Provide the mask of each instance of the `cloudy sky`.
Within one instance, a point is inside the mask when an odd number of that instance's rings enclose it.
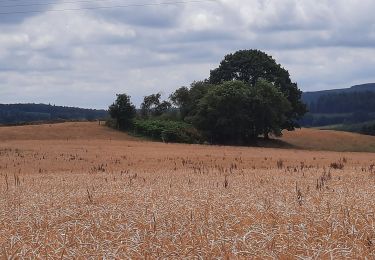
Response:
[[[116,93],[129,93],[135,103],[139,104],[144,95],[160,92],[166,97],[176,88],[208,77],[210,69],[216,68],[225,54],[241,49],[260,49],[270,54],[289,71],[293,80],[305,91],[348,87],[355,84],[375,82],[375,0],[217,0],[175,4],[147,5],[153,3],[171,3],[175,0],[0,0],[0,103],[31,102],[97,108],[106,108],[114,99]]]

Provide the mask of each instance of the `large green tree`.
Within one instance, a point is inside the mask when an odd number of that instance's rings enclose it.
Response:
[[[112,118],[116,120],[116,122],[117,128],[122,129],[126,129],[130,128],[132,124],[132,120],[135,116],[136,114],[136,110],[135,106],[131,103],[130,98],[131,97],[125,94],[117,94],[117,96],[116,100],[109,108],[109,113],[111,117]]]
[[[143,117],[147,117],[151,116],[154,110],[160,103],[161,93],[156,93],[158,94],[152,94],[148,96],[145,96],[144,99],[143,103],[141,105],[141,114]]]
[[[281,91],[271,83],[264,80],[258,80],[252,88],[242,81],[228,81],[211,88],[200,100],[198,104],[192,120],[194,125],[208,136],[211,142],[220,143],[231,143],[242,144],[251,142],[261,134],[267,139],[270,134],[277,135],[281,135],[282,126],[286,120],[286,114],[290,111],[291,107],[290,103]]]
[[[246,143],[255,137],[254,126],[254,114],[248,112],[252,110],[252,94],[250,88],[242,82],[237,81],[223,83],[212,88],[200,99],[193,117],[192,118],[193,123],[199,130],[203,131],[212,143],[237,143],[239,144]]]
[[[258,135],[263,135],[267,139],[269,138],[269,134],[273,134],[275,136],[281,136],[283,127],[288,120],[287,115],[291,112],[292,108],[291,104],[281,91],[271,83],[263,79],[259,79],[255,84],[252,90],[254,99],[253,104],[252,111],[253,111],[255,120],[254,125]]]
[[[283,126],[284,129],[292,130],[298,126],[297,122],[306,112],[306,107],[301,100],[301,92],[298,88],[297,84],[292,82],[288,71],[275,61],[272,57],[261,51],[257,50],[241,50],[226,56],[221,62],[219,67],[210,72],[209,82],[213,84],[220,84],[226,81],[238,80],[246,83],[250,86],[255,86],[255,85],[259,79],[264,79],[271,83],[282,92],[289,101],[292,107],[292,108],[286,115],[286,119]]]

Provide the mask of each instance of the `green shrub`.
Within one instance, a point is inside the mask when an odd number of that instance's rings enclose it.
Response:
[[[186,123],[177,121],[159,120],[154,119],[142,120],[138,119],[134,120],[133,129],[135,133],[141,135],[165,142],[188,143],[199,143],[203,142],[203,139],[199,132],[192,126]]]

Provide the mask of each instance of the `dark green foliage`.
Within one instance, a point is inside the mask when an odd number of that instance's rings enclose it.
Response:
[[[171,101],[178,107],[180,111],[181,119],[190,122],[191,120],[191,116],[195,114],[196,110],[201,98],[211,89],[214,85],[208,83],[204,81],[199,81],[191,83],[190,88],[182,87],[176,90],[170,97]]]
[[[211,71],[209,80],[194,82],[189,88],[181,87],[170,96],[172,103],[179,108],[182,121],[192,123],[208,137],[211,142],[222,143],[250,143],[260,135],[268,138],[269,134],[280,135],[283,129],[292,130],[298,126],[298,122],[306,112],[306,107],[301,101],[301,93],[296,84],[291,81],[288,71],[283,68],[270,56],[258,50],[244,50],[226,56],[218,68]]]
[[[104,110],[85,109],[72,107],[67,107],[50,105],[42,104],[5,104],[7,105],[0,104],[0,124],[20,124],[33,122],[40,121],[51,121],[78,120],[89,120],[106,119],[108,116],[108,112]]]
[[[209,82],[213,84],[219,84],[227,81],[238,80],[247,83],[251,86],[254,86],[259,79],[264,79],[271,83],[281,91],[289,101],[292,107],[292,108],[286,115],[287,119],[284,124],[283,128],[291,130],[298,126],[298,121],[306,112],[306,106],[302,103],[301,98],[302,93],[298,88],[297,84],[292,82],[288,71],[280,66],[272,57],[261,51],[257,50],[242,50],[232,54],[226,55],[219,67],[211,71],[210,75]]]
[[[193,123],[196,127],[204,132],[211,142],[218,143],[247,143],[256,137],[254,130],[255,119],[254,114],[248,112],[252,111],[253,99],[250,88],[245,84],[239,81],[231,81],[211,88],[200,100],[195,113],[192,119]]]
[[[161,94],[159,93],[156,94],[154,94],[147,96],[145,96],[144,99],[143,103],[141,105],[141,113],[142,117],[150,117],[153,111],[160,103]]]
[[[227,55],[218,68],[212,71],[209,80],[193,82],[190,87],[181,87],[169,96],[172,104],[166,101],[160,102],[161,94],[153,94],[145,97],[141,107],[141,120],[134,120],[134,131],[139,134],[170,142],[186,142],[190,143],[203,142],[197,128],[210,143],[223,143],[246,144],[253,142],[261,135],[268,139],[270,134],[280,136],[283,129],[292,130],[298,126],[297,122],[306,111],[306,107],[301,101],[301,93],[296,84],[291,81],[288,71],[283,68],[270,56],[258,50],[246,50]],[[166,120],[165,119],[181,120],[179,122]],[[177,108],[180,113],[175,113]],[[171,104],[177,107],[172,108]]]
[[[310,112],[299,122],[304,126],[323,126],[339,124],[356,124],[368,121],[375,120],[375,92],[354,92],[350,93],[338,93],[326,94],[319,97],[316,102],[311,102],[309,106]]]
[[[189,143],[201,143],[203,139],[199,132],[195,128],[189,124],[183,122],[177,121],[170,121],[153,119],[134,120],[133,127],[135,133],[141,135],[149,137],[156,140],[160,140],[166,142]]]
[[[119,129],[129,129],[132,125],[132,120],[135,116],[136,115],[136,111],[135,106],[131,103],[130,98],[131,97],[125,94],[118,94],[115,103],[112,104],[109,108],[109,113],[111,117],[112,118],[116,120],[118,130]]]
[[[170,102],[166,101],[162,101],[158,106],[156,106],[153,112],[153,116],[160,116],[167,112],[171,109],[172,106]]]
[[[366,92],[370,91],[371,92],[375,92],[375,83],[367,83],[369,84],[364,84],[353,86],[349,88],[338,89],[324,90],[320,91],[306,92],[302,93],[302,98],[303,102],[309,105],[313,103],[316,103],[319,98],[324,95],[338,94],[343,93],[348,94],[356,92]]]
[[[156,93],[158,94],[154,94],[147,96],[145,96],[144,99],[143,103],[141,105],[141,113],[142,117],[146,118],[151,117],[159,116],[168,111],[171,107],[172,106],[170,102],[166,101],[160,101],[161,95],[161,93]]]
[[[303,126],[312,127],[321,126],[334,125],[339,124],[343,124],[348,122],[348,119],[352,117],[351,114],[319,114],[307,113],[304,118],[299,123]]]
[[[248,85],[240,81],[229,81],[211,88],[200,100],[195,113],[192,119],[193,123],[196,127],[204,132],[211,142],[220,143],[228,143],[243,144],[253,142],[260,134],[267,138],[270,134],[281,135],[281,131],[284,124],[287,119],[285,115],[291,108],[290,103],[278,89],[270,83],[264,80],[259,80],[251,89]]]
[[[375,112],[375,92],[368,91],[364,92],[340,93],[328,94],[320,96],[316,102],[310,103],[309,107],[309,111],[313,113],[325,113],[329,114],[361,112]]]
[[[363,134],[370,135],[371,135],[375,136],[375,123],[371,123],[373,124],[364,125],[361,130],[360,132]]]
[[[180,110],[180,114],[182,118],[185,118],[188,114],[190,110],[191,101],[190,92],[189,88],[185,87],[181,87],[178,89],[173,93],[169,97],[172,102],[172,104],[179,108]]]
[[[288,119],[288,116],[292,108],[291,104],[281,91],[272,84],[264,80],[259,80],[255,85],[253,89],[254,94],[255,98],[255,103],[253,109],[255,116],[255,126],[257,130],[257,135],[262,134],[267,140],[270,133],[276,136],[281,136],[284,127]]]
[[[375,120],[375,84],[364,84],[345,89],[341,89],[312,92],[303,93],[303,99],[308,105],[309,112],[299,123],[304,126],[323,126],[340,124],[341,125],[347,125],[350,130],[354,124],[357,132],[360,132],[356,125],[370,121]]]
[[[179,121],[181,121],[181,117],[180,114],[179,109],[175,108],[176,107],[171,107],[165,112],[161,115],[157,117],[155,117],[159,120]]]

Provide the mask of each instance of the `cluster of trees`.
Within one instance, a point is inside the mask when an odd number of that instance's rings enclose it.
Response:
[[[89,120],[104,119],[108,117],[108,112],[104,110],[98,110],[69,107],[58,106],[42,104],[0,104],[0,124],[16,124],[33,122],[38,121],[65,120]]]
[[[226,81],[220,84],[213,84],[201,82],[197,82],[192,84],[190,89],[181,88],[171,95],[171,99],[176,106],[180,108],[182,120],[192,124],[200,130],[208,137],[210,142],[217,143],[234,143],[241,144],[253,142],[260,134],[267,138],[270,134],[281,135],[281,131],[287,127],[289,128],[287,115],[292,110],[292,106],[288,100],[279,89],[269,82],[261,78],[252,86],[238,80],[230,81]]]
[[[301,92],[296,84],[291,81],[289,73],[269,55],[258,50],[244,50],[225,56],[219,67],[210,72],[210,77],[206,80],[192,83],[189,87],[181,87],[171,94],[169,100],[161,101],[161,94],[155,94],[145,97],[137,120],[148,120],[152,118],[160,118],[167,114],[171,115],[178,109],[178,115],[173,119],[184,122],[194,127],[201,133],[205,140],[212,143],[239,144],[247,144],[252,142],[261,135],[268,139],[270,135],[280,136],[283,129],[292,130],[299,126],[298,122],[306,112],[306,107],[301,100]],[[125,94],[117,95],[117,100],[109,109],[111,115],[117,122],[117,127],[125,129],[133,126],[137,108],[130,102],[130,97]]]

